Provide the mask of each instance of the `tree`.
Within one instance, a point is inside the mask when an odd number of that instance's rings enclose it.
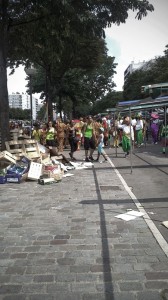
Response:
[[[123,101],[123,92],[121,91],[113,91],[108,93],[102,97],[102,99],[96,102],[92,109],[92,114],[94,115],[100,113],[106,112],[107,109],[110,109],[116,107],[116,105],[119,101]]]
[[[5,141],[9,139],[9,108],[8,99],[7,80],[6,59],[7,55],[7,33],[8,17],[7,15],[8,1],[2,0],[0,2],[0,132],[1,146],[2,150],[5,149]]]
[[[147,94],[141,92],[141,86],[143,86],[168,82],[168,46],[166,46],[166,50],[164,52],[165,55],[156,57],[156,58],[151,60],[146,63],[144,67],[135,71],[129,76],[124,84],[124,99],[127,100],[134,100],[149,96],[149,90]],[[160,95],[160,91],[159,89],[155,89],[152,94],[151,94],[153,98],[155,98]]]
[[[31,114],[30,109],[26,109],[24,110],[20,108],[9,108],[9,117],[10,119],[19,120],[30,120],[31,118]]]
[[[127,19],[129,9],[137,11],[137,19],[146,16],[148,11],[153,11],[153,6],[146,0],[130,0],[125,2],[116,0],[112,1],[106,0],[93,0],[79,1],[73,0],[44,1],[26,0],[22,1],[6,0],[0,0],[0,68],[1,72],[0,81],[0,128],[2,144],[2,149],[5,149],[5,140],[9,137],[8,121],[9,109],[7,87],[7,78],[6,74],[7,60],[12,63],[16,60],[16,65],[23,63],[35,62],[40,65],[45,69],[49,83],[52,79],[51,74],[56,62],[62,61],[62,56],[71,44],[77,46],[73,49],[79,49],[78,37],[82,35],[83,38],[101,38],[104,34],[104,28],[114,23],[119,24]],[[63,68],[63,64],[61,62],[57,71],[62,71],[64,75],[67,68]],[[68,63],[75,60],[75,51],[73,52],[74,56],[68,57]],[[58,82],[62,78],[59,72]],[[66,60],[64,60],[64,66],[66,67]],[[42,66],[40,62],[44,62]]]

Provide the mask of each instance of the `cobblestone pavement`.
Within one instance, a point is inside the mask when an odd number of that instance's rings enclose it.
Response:
[[[119,300],[168,300],[168,261],[167,257],[159,245],[142,217],[128,222],[115,218],[117,214],[124,213],[128,209],[138,210],[108,161],[102,164],[96,163],[90,168],[83,170],[72,170],[74,176],[65,178],[59,183],[42,186],[32,181],[15,184],[5,184],[0,186],[0,285],[0,299],[7,300]],[[83,151],[78,151],[76,158],[83,160]]]

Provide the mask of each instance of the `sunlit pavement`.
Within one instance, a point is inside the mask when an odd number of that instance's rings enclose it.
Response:
[[[168,240],[167,229],[160,223],[168,218],[167,207],[168,188],[167,184],[168,164],[167,158],[160,155],[149,154],[149,147],[145,154],[142,149],[132,155],[132,174],[130,166],[130,157],[125,158],[120,147],[116,156],[115,149],[105,149],[110,160],[105,163],[94,162],[92,167],[84,170],[71,170],[73,176],[64,178],[60,183],[42,186],[32,181],[19,184],[5,184],[0,186],[0,216],[1,220],[0,249],[0,280],[1,284],[0,291],[0,299],[11,300],[90,300],[94,299],[137,300],[155,300],[168,299],[168,260],[166,255],[148,226],[144,218],[140,217],[130,221],[126,221],[116,218],[117,215],[124,213],[131,209],[138,211],[137,207],[110,161],[114,164],[125,182],[152,219],[165,241]],[[75,153],[76,160],[83,162],[85,152],[81,150]],[[64,153],[68,158],[68,149]],[[96,151],[93,157],[96,158]]]

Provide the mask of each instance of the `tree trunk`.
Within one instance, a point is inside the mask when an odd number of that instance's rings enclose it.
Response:
[[[7,13],[8,1],[6,0],[1,0],[0,3],[0,13],[1,17],[0,22],[0,140],[0,145],[1,149],[0,150],[5,150],[5,141],[9,140],[9,104],[8,99],[7,78],[7,37],[8,33],[7,28],[8,24]]]

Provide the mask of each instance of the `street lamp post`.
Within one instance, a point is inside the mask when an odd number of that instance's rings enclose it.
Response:
[[[30,68],[25,68],[25,71],[28,76],[29,76],[30,88],[30,103],[31,119],[31,130],[33,126],[33,108],[32,93],[32,76],[36,73],[36,69],[32,66],[28,67]]]

